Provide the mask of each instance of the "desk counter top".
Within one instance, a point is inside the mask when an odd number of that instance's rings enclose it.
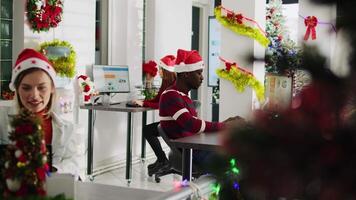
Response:
[[[203,150],[215,150],[220,147],[221,147],[221,144],[219,140],[219,135],[218,131],[213,133],[207,133],[197,134],[192,136],[171,140],[172,144],[179,148],[189,148]]]
[[[141,112],[153,110],[157,110],[152,108],[146,107],[130,107],[126,106],[126,102],[122,102],[122,103],[110,105],[106,106],[107,105],[88,105],[80,106],[81,109],[96,110],[108,111],[125,112]]]

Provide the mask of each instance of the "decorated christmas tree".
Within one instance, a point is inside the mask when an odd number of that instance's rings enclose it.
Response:
[[[270,0],[267,6],[266,15],[266,30],[267,36],[271,42],[266,51],[265,64],[266,62],[266,71],[272,73],[283,74],[290,73],[294,69],[299,67],[300,63],[300,53],[294,41],[290,39],[288,30],[285,25],[286,20],[283,15],[282,0]]]
[[[33,114],[26,110],[22,110],[19,115],[14,115],[11,124],[12,130],[10,133],[9,138],[11,142],[7,147],[5,153],[4,164],[1,168],[1,172],[3,184],[3,191],[2,196],[5,198],[12,198],[17,197],[21,198],[31,196],[46,196],[45,186],[46,174],[50,171],[47,162],[47,154],[46,147],[43,135],[43,131],[40,125],[40,119]]]

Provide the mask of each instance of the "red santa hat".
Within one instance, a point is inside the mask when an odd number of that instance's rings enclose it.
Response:
[[[174,68],[176,59],[175,56],[171,55],[168,55],[160,59],[159,66],[164,69],[171,72],[174,72]]]
[[[19,54],[14,67],[12,70],[12,76],[11,81],[9,87],[12,91],[15,91],[15,86],[14,84],[16,79],[20,73],[28,69],[34,68],[38,68],[48,73],[55,85],[55,81],[56,73],[53,67],[45,56],[38,52],[33,49],[25,49]]]
[[[190,51],[179,49],[178,48],[177,55],[175,68],[175,72],[179,73],[184,72],[190,72],[202,69],[204,68],[204,63],[201,57],[198,52],[199,51],[194,50]]]

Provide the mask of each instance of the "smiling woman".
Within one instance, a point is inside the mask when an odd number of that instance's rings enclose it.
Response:
[[[79,172],[78,162],[80,158],[77,148],[77,143],[78,139],[74,138],[75,129],[75,125],[60,118],[61,117],[52,110],[55,99],[55,81],[56,73],[53,67],[45,56],[38,52],[32,49],[24,49],[19,55],[12,71],[12,77],[9,88],[14,91],[17,105],[11,110],[7,112],[1,112],[0,123],[2,143],[9,144],[9,130],[7,130],[8,124],[10,123],[11,115],[18,115],[20,110],[26,110],[35,115],[40,119],[40,125],[43,132],[43,139],[47,145],[51,145],[53,154],[53,167],[60,173],[65,173],[78,174]]]

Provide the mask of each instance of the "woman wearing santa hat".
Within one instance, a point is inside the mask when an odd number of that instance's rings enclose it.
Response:
[[[0,126],[2,133],[2,143],[9,143],[8,134],[9,115],[13,115],[18,113],[20,109],[26,109],[36,114],[41,120],[42,129],[44,130],[44,139],[47,145],[51,145],[52,149],[52,163],[55,170],[59,173],[69,173],[77,175],[79,173],[78,152],[76,148],[78,142],[74,137],[74,130],[75,126],[70,122],[63,120],[53,110],[56,92],[55,85],[55,81],[56,73],[53,67],[45,56],[38,52],[32,49],[24,49],[19,55],[13,68],[11,81],[9,86],[11,90],[15,91],[15,100],[16,106],[6,113],[2,111],[0,118]]]
[[[175,56],[171,55],[167,55],[160,59],[159,66],[159,74],[162,79],[162,83],[159,90],[158,94],[153,99],[149,100],[135,100],[133,101],[136,105],[146,107],[150,107],[158,110],[159,105],[159,101],[161,96],[165,89],[174,84],[176,79],[176,74],[174,71],[175,60]],[[165,166],[169,165],[168,160],[164,152],[158,139],[159,134],[157,128],[159,122],[155,122],[157,123],[152,123],[147,125],[143,127],[143,135],[147,141],[149,143],[157,158],[155,162],[149,165],[148,166],[148,174],[151,175],[155,173],[160,169]]]

